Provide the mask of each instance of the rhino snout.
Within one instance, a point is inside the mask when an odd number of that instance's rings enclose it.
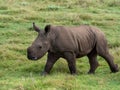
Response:
[[[27,58],[30,60],[37,60],[38,58],[36,56],[32,55],[32,51],[30,47],[27,49]]]

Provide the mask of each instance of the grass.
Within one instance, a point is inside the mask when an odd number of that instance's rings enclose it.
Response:
[[[35,23],[41,27],[39,28],[44,28],[44,26],[48,24],[57,25],[73,26],[77,26],[81,24],[87,24],[96,26],[100,28],[106,35],[111,54],[114,56],[115,61],[120,67],[120,58],[119,60],[120,54],[120,17],[120,1],[118,0],[61,0],[4,0],[0,0],[0,90],[120,90],[120,72],[114,74],[110,73],[109,67],[108,66],[103,58],[98,57],[99,64],[100,62],[100,67],[96,71],[96,75],[88,75],[87,72],[89,69],[89,65],[88,61],[86,57],[78,59],[77,62],[77,69],[78,75],[74,76],[70,75],[67,64],[65,60],[61,59],[55,64],[52,70],[50,75],[45,77],[40,75],[41,71],[42,72],[46,62],[46,54],[43,58],[36,62],[30,61],[26,58],[26,49],[32,42],[35,38],[37,34],[32,29],[32,22],[37,22]]]

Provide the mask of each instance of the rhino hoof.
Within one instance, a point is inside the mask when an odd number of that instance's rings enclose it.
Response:
[[[95,74],[95,72],[93,72],[89,71],[88,74]]]
[[[43,72],[42,71],[40,75],[42,76],[44,76],[48,75],[48,73],[44,71]]]
[[[76,73],[71,73],[71,75],[75,76],[76,75],[78,74]]]
[[[112,73],[115,73],[119,71],[118,65],[116,63],[115,66],[112,70],[111,69]]]

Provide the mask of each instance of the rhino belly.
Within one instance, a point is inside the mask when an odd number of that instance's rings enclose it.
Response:
[[[79,58],[85,56],[91,52],[92,50],[92,48],[84,51],[83,51],[75,53],[76,54],[76,58]]]
[[[76,56],[76,57],[80,58],[79,57],[85,56],[91,52],[95,46],[95,42],[94,38],[89,37],[91,38],[84,37],[86,38],[79,39],[77,42]]]

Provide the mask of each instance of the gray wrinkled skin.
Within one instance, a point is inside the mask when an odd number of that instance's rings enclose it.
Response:
[[[99,66],[97,59],[97,55],[98,55],[104,58],[107,62],[110,68],[111,72],[116,72],[118,71],[118,67],[117,64],[114,64],[113,59],[113,58],[109,53],[105,36],[102,31],[95,27],[86,25],[83,25],[75,27],[56,26],[47,25],[44,30],[40,30],[33,22],[33,28],[38,32],[38,36],[37,37],[30,47],[27,50],[27,55],[28,59],[33,60],[38,60],[48,52],[48,55],[47,60],[43,74],[48,74],[52,68],[55,62],[61,57],[65,59],[68,63],[69,69],[71,73],[72,74],[76,74],[76,58],[81,58],[79,57],[87,56],[89,60],[90,68],[89,72],[87,73],[95,73],[96,68]]]

